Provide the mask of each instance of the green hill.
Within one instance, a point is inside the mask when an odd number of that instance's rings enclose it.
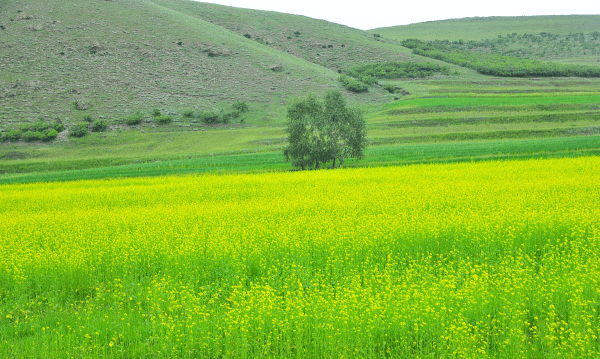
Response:
[[[557,34],[582,33],[588,33],[600,30],[600,15],[558,15],[554,16],[529,16],[507,17],[478,17],[426,22],[407,25],[379,28],[368,31],[379,34],[385,38],[399,40],[414,38],[422,40],[480,40],[499,37],[498,35],[504,36],[515,33],[524,34],[536,34],[542,32],[549,32]]]
[[[148,0],[114,1],[17,0],[1,3],[0,22],[5,30],[0,30],[0,96],[2,100],[0,119],[5,122],[57,116],[78,121],[84,112],[72,108],[76,100],[82,108],[89,108],[85,113],[109,118],[124,116],[137,110],[147,111],[157,107],[176,114],[188,109],[211,109],[223,107],[238,99],[253,103],[260,121],[271,120],[288,99],[310,92],[321,93],[325,90],[339,87],[335,72],[242,36],[204,20],[185,8],[191,4]],[[363,96],[363,100],[369,98],[380,99],[381,95],[371,93]]]
[[[364,31],[322,20],[301,16],[268,11],[251,10],[186,0],[153,0],[159,4],[204,20],[223,27],[231,31],[278,50],[336,70],[367,62],[390,61],[414,61],[418,58],[396,44],[391,44]]]

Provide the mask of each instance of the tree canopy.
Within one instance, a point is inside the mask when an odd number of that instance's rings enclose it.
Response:
[[[342,164],[346,158],[362,158],[366,144],[366,123],[360,111],[347,107],[343,95],[338,91],[329,91],[322,102],[312,95],[306,98],[297,100],[288,107],[287,119],[288,145],[283,151],[286,161],[291,161],[294,166],[303,169],[313,166],[318,169],[320,165],[332,161],[332,169]]]

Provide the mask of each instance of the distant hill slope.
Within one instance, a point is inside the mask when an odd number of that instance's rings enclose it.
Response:
[[[184,6],[176,6],[177,1],[132,0],[118,1],[18,0],[0,3],[0,100],[0,122],[18,121],[41,116],[80,119],[84,112],[73,108],[76,101],[85,112],[105,117],[124,116],[137,110],[147,111],[158,108],[174,111],[220,108],[240,99],[256,104],[267,114],[288,99],[311,92],[321,93],[327,89],[338,88],[337,73],[247,38],[182,11]],[[357,98],[376,99],[383,94],[369,93]],[[352,48],[353,41],[348,41],[348,47]],[[302,31],[307,32],[304,27],[297,27]]]
[[[478,17],[426,22],[408,25],[380,28],[369,30],[370,33],[379,34],[385,38],[399,40],[410,38],[416,38],[422,40],[478,40],[495,38],[499,35],[506,35],[514,33],[523,34],[536,34],[542,32],[549,32],[557,34],[588,33],[600,30],[600,15],[558,15],[554,16],[531,16],[509,17]]]
[[[349,67],[357,64],[380,61],[415,61],[420,58],[412,54],[404,48],[396,44],[385,43],[383,39],[378,38],[365,31],[325,21],[302,16],[273,12],[238,8],[186,0],[152,0],[156,3],[223,27],[279,50],[335,70]]]

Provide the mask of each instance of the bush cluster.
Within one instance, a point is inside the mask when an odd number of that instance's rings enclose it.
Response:
[[[344,72],[348,75],[368,84],[376,83],[377,79],[389,79],[412,78],[421,78],[431,76],[439,73],[443,75],[450,75],[450,70],[448,67],[430,63],[396,62],[391,62],[367,64],[353,67]]]
[[[41,119],[33,123],[25,123],[19,124],[17,129],[10,130],[5,133],[0,133],[0,142],[15,142],[22,139],[28,142],[39,141],[50,141],[55,139],[59,132],[63,131],[65,127],[60,119],[57,119],[51,122],[46,122]]]
[[[207,124],[216,124],[221,123],[225,124],[229,123],[232,119],[240,119],[240,123],[244,123],[244,119],[242,118],[242,114],[248,112],[249,108],[248,104],[244,101],[236,100],[231,106],[229,110],[220,110],[219,112],[213,111],[197,111],[196,118]]]
[[[125,123],[129,126],[132,126],[140,124],[144,118],[143,114],[139,110],[134,114],[129,116],[129,117],[125,119]]]
[[[88,132],[88,128],[89,124],[85,122],[81,122],[70,127],[69,130],[69,136],[72,137],[81,137],[85,136]]]
[[[174,121],[173,120],[171,117],[172,116],[164,115],[159,115],[161,116],[156,116],[154,117],[154,121],[159,125],[165,125],[170,123]]]
[[[102,132],[106,130],[108,126],[108,122],[104,120],[96,120],[98,121],[94,121],[91,127],[91,131],[94,132]]]
[[[600,67],[561,64],[547,61],[542,61],[504,55],[491,53],[483,53],[466,50],[462,50],[442,41],[435,41],[425,42],[415,39],[407,39],[402,42],[402,45],[412,49],[414,54],[436,59],[464,67],[473,69],[482,74],[487,75],[506,77],[600,77]],[[460,41],[457,45],[463,45]]]
[[[367,92],[369,88],[370,87],[366,84],[358,80],[353,78],[346,75],[341,75],[338,79],[339,82],[343,85],[346,90],[356,93]]]

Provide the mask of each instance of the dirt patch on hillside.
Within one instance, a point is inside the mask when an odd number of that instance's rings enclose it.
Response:
[[[29,157],[27,153],[15,151],[12,151],[7,153],[2,156],[0,156],[1,159],[13,160],[20,159],[25,159]]]

